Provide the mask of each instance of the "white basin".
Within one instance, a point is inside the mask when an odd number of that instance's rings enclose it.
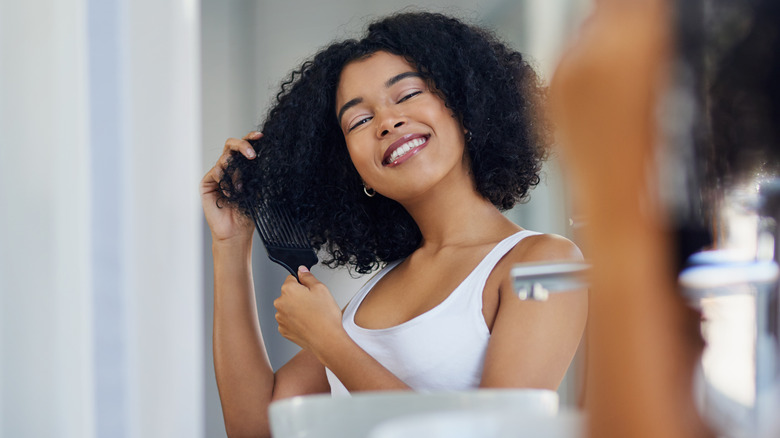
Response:
[[[367,438],[585,438],[584,415],[574,411],[561,412],[554,416],[518,414],[507,409],[497,411],[453,411],[413,415],[385,421],[372,430]]]
[[[484,413],[493,412],[512,413],[519,417],[550,417],[557,414],[559,402],[557,393],[551,390],[533,389],[492,389],[469,391],[425,394],[408,391],[376,392],[357,393],[350,397],[333,397],[327,394],[289,398],[272,403],[269,410],[273,438],[366,438],[377,425],[388,420],[414,415],[453,411],[472,413]]]

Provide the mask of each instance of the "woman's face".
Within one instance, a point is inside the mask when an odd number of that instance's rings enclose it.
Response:
[[[468,160],[464,159],[464,128],[439,96],[431,90],[413,66],[403,58],[386,52],[376,52],[367,58],[347,64],[341,74],[336,99],[337,116],[353,163],[367,186],[386,196],[399,202],[416,199],[432,188],[457,178],[469,178]]]

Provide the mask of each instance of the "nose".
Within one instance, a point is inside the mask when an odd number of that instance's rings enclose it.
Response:
[[[382,116],[382,118],[378,126],[378,130],[377,131],[378,137],[382,138],[386,136],[391,132],[396,129],[402,126],[406,123],[406,119],[403,115],[396,113],[392,111],[386,111]]]

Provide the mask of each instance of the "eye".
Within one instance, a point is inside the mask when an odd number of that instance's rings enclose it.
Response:
[[[369,122],[367,121],[371,120],[371,117],[368,117],[361,119],[351,126],[349,127],[348,132],[350,132],[358,127],[363,124]]]
[[[417,95],[422,93],[422,91],[414,91],[402,97],[397,103],[401,103]]]

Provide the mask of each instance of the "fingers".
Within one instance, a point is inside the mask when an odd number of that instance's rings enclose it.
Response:
[[[261,132],[257,131],[252,131],[242,138],[245,140],[256,140],[262,137],[263,135]]]
[[[227,139],[223,148],[223,152],[219,159],[218,158],[217,166],[223,168],[227,166],[228,159],[231,157],[233,152],[238,152],[248,159],[252,159],[256,158],[256,152],[248,140],[256,140],[262,137],[262,133],[255,131],[248,133],[243,139],[231,138]]]
[[[254,159],[256,156],[255,150],[249,142],[249,140],[256,140],[262,137],[262,133],[255,131],[248,134],[241,139],[233,138],[229,138],[225,143],[222,156],[220,159],[221,164],[225,165],[229,156],[230,156],[233,151],[240,153],[249,160]]]
[[[224,173],[221,167],[217,165],[211,168],[204,176],[201,181],[201,195],[215,191],[218,187],[219,183],[223,173]]]
[[[297,296],[298,294],[305,293],[309,291],[307,287],[299,283],[297,279],[292,275],[288,275],[285,280],[281,287],[281,292],[279,297],[274,303],[275,309],[280,310],[279,306],[286,299]]]
[[[202,180],[202,185],[218,182],[221,180],[224,174],[224,169],[228,166],[228,162],[232,156],[234,152],[238,152],[248,159],[252,160],[256,157],[256,153],[252,146],[248,140],[257,140],[264,135],[257,131],[252,131],[241,139],[234,138],[230,138],[226,140],[221,156],[218,159],[213,168],[209,170]]]
[[[310,289],[318,286],[322,284],[313,274],[311,274],[308,268],[304,266],[298,266],[298,278],[301,284],[305,286]]]
[[[303,291],[316,291],[321,292],[324,285],[312,274],[309,271],[305,266],[300,266],[298,269],[298,279],[296,280],[295,276],[291,275],[287,276],[281,288],[283,295],[299,293]]]
[[[223,153],[219,160],[227,159],[233,152],[237,152],[241,154],[248,159],[254,159],[256,155],[255,151],[251,145],[247,140],[234,138],[229,138],[225,143],[223,150]]]
[[[296,279],[294,275],[288,275],[283,283],[282,288],[283,291],[288,288],[297,286],[300,287],[300,285]]]

